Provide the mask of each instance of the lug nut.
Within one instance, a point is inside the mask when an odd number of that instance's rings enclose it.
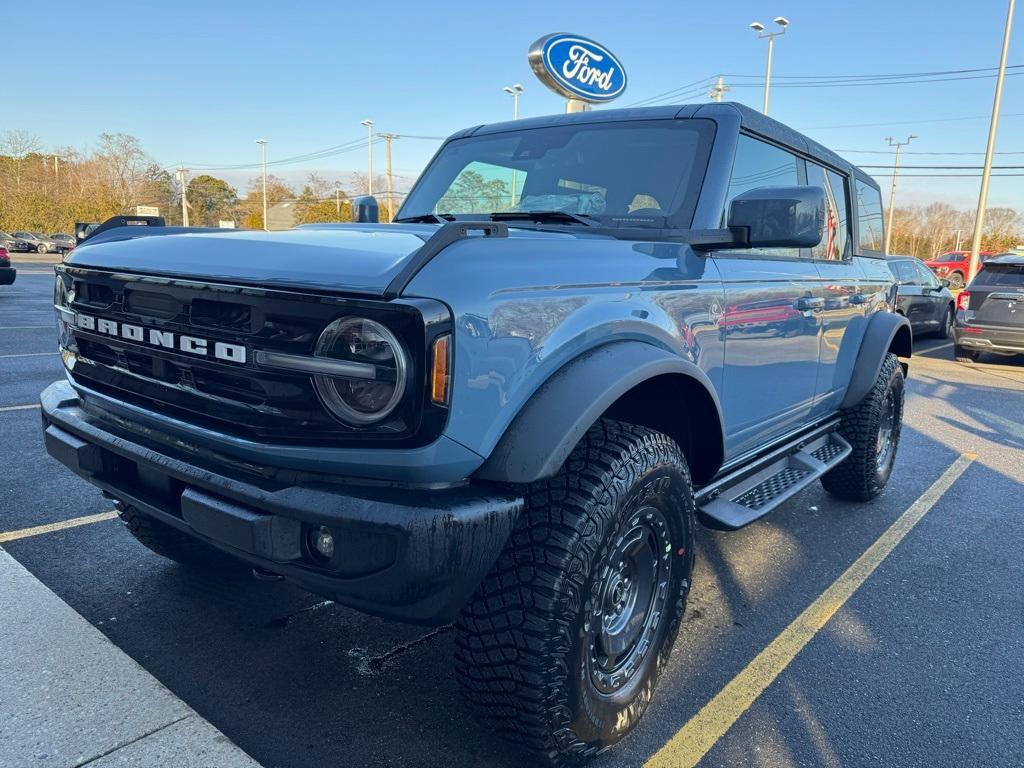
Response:
[[[321,526],[314,536],[314,546],[317,552],[326,559],[330,559],[334,553],[334,542],[333,535],[326,526]]]

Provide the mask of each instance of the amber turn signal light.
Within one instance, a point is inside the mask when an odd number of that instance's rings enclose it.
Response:
[[[431,390],[431,399],[434,403],[447,406],[449,397],[451,356],[451,334],[446,334],[437,338],[433,343]]]

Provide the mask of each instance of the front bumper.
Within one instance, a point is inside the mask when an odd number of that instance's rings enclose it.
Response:
[[[490,486],[473,484],[432,490],[339,484],[329,479],[291,483],[241,477],[236,473],[196,465],[146,445],[83,410],[76,392],[66,382],[57,382],[42,392],[41,402],[46,448],[53,457],[113,497],[246,562],[289,579],[311,591],[365,612],[414,623],[436,625],[451,621],[497,559],[522,506],[522,498]],[[334,535],[335,553],[327,562],[308,546],[311,533],[326,525]]]
[[[0,285],[9,285],[14,283],[16,278],[16,269],[12,267],[0,267]]]
[[[974,351],[1004,354],[1024,354],[1024,329],[1019,329],[1000,327],[966,326],[958,325],[953,328],[954,343]]]

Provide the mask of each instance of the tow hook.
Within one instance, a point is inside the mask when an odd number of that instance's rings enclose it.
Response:
[[[280,575],[258,567],[252,567],[252,574],[254,578],[260,581],[269,582],[283,581],[284,577]]]

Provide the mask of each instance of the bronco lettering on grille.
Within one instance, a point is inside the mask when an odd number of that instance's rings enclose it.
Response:
[[[189,354],[208,358],[211,352],[215,359],[236,363],[245,363],[247,358],[246,346],[218,341],[214,342],[202,338],[145,328],[137,325],[122,323],[81,314],[76,314],[75,325],[79,328],[97,333],[183,352]]]

